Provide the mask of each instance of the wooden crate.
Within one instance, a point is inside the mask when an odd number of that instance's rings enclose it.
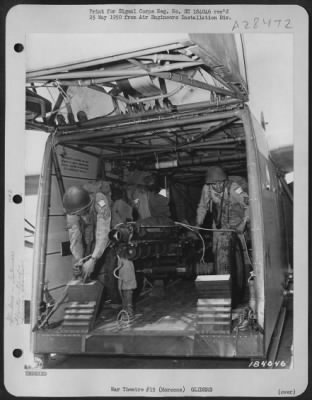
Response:
[[[69,302],[65,310],[62,326],[62,330],[67,330],[83,332],[88,332],[93,329],[96,317],[100,304],[103,288],[101,284],[97,281],[93,281],[85,283],[78,280],[72,282],[68,287],[68,298]]]
[[[231,282],[230,275],[205,275],[203,276],[198,276],[195,283],[198,296],[197,305],[197,331],[201,334],[206,334],[221,333],[228,334],[231,330]]]

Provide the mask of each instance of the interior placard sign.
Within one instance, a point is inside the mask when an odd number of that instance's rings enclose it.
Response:
[[[98,166],[98,160],[96,152],[93,156],[88,154],[82,153],[64,146],[60,146],[56,151],[58,164],[61,174],[68,177],[78,177],[82,179],[95,179],[96,177]]]

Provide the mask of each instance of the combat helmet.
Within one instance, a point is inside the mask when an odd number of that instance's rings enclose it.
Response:
[[[221,167],[217,166],[212,166],[207,169],[207,170],[205,178],[205,183],[208,184],[212,184],[218,181],[223,181],[227,180],[227,176],[225,172]]]
[[[66,191],[63,197],[63,205],[64,209],[67,214],[80,214],[90,206],[92,201],[89,194],[86,190],[81,187],[77,186],[70,186]]]
[[[154,174],[150,174],[152,175],[148,175],[143,178],[144,184],[147,190],[151,191],[152,192],[157,193],[159,192],[161,188],[159,182],[159,177]]]

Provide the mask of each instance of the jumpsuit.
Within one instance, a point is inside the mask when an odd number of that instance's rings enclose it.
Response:
[[[67,226],[69,234],[71,252],[76,262],[86,256],[91,255],[96,259],[95,269],[91,275],[91,279],[98,279],[103,285],[107,292],[108,296],[114,301],[118,301],[118,296],[117,283],[113,275],[113,271],[117,265],[117,258],[115,252],[109,248],[105,251],[109,240],[108,235],[110,230],[111,218],[111,212],[107,196],[100,192],[90,193],[92,199],[92,203],[86,215],[67,215]]]
[[[113,203],[112,210],[112,228],[119,224],[126,223],[127,221],[131,221],[133,219],[132,214],[133,211],[131,206],[122,199],[118,199]]]
[[[243,221],[249,220],[249,198],[247,193],[235,182],[229,181],[225,181],[222,193],[220,193],[214,190],[212,186],[205,184],[202,190],[201,198],[197,210],[197,226],[202,224],[208,210],[214,215],[214,228],[223,229],[231,229],[236,230]],[[226,274],[230,272],[231,260],[231,244],[232,232],[214,232],[213,237],[213,250],[215,261],[215,266],[218,274]]]

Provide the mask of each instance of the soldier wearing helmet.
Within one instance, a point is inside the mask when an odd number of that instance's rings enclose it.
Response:
[[[110,229],[111,215],[109,197],[102,192],[98,191],[90,192],[86,188],[79,186],[72,186],[67,189],[63,198],[63,206],[67,216],[67,224],[70,241],[70,249],[75,260],[74,273],[77,275],[80,269],[84,279],[90,277],[96,269],[103,267],[103,254],[108,242],[108,234]]]
[[[208,168],[205,178],[205,184],[202,190],[201,197],[197,210],[197,225],[201,226],[208,211],[212,212],[213,218],[213,227],[219,229],[229,229],[237,231],[240,234],[244,232],[246,224],[249,219],[249,198],[247,193],[235,182],[230,180],[224,170],[218,166],[213,166]],[[229,273],[229,244],[231,233],[222,231],[214,233],[213,240],[213,250],[215,258],[215,263],[219,273]]]

